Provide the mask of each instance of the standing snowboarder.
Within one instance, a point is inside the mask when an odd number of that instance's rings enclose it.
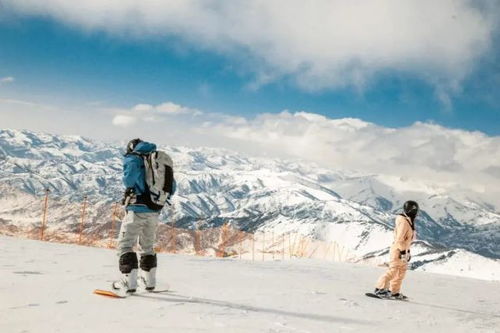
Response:
[[[400,293],[401,286],[407,270],[408,263],[411,259],[410,250],[411,243],[416,238],[415,223],[415,219],[418,213],[419,209],[417,202],[411,200],[404,203],[403,213],[396,217],[394,233],[394,241],[390,249],[390,261],[388,270],[379,278],[374,292],[376,296],[403,300],[407,297]]]
[[[120,229],[118,241],[119,268],[122,274],[121,279],[113,283],[113,288],[123,290],[130,293],[136,291],[138,278],[143,281],[147,290],[153,290],[156,285],[156,276],[157,258],[154,250],[159,214],[164,205],[175,191],[175,182],[173,178],[172,160],[166,153],[156,151],[156,145],[135,138],[128,143],[123,163],[123,182],[126,189],[122,203],[125,207],[126,213]],[[140,261],[139,263],[134,248],[139,241],[140,251]],[[140,266],[140,274],[137,273]]]

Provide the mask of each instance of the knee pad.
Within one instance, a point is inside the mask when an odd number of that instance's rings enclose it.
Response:
[[[140,261],[140,268],[143,270],[148,272],[153,268],[157,267],[157,259],[156,254],[154,255],[142,255]]]
[[[121,273],[126,274],[130,273],[133,269],[137,269],[138,267],[138,261],[137,256],[135,252],[127,252],[120,256],[119,263],[119,268],[121,272]]]

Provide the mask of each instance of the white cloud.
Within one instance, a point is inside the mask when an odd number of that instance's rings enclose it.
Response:
[[[457,92],[456,87],[473,69],[479,58],[490,50],[500,13],[498,5],[492,1],[448,0],[416,0],[412,1],[390,0],[368,1],[328,0],[305,1],[301,0],[236,0],[230,1],[208,0],[166,0],[162,1],[108,0],[69,1],[53,0],[3,0],[4,8],[20,13],[49,16],[71,25],[79,26],[86,30],[102,30],[118,36],[131,36],[138,38],[152,36],[178,37],[190,46],[218,53],[238,60],[243,69],[254,73],[256,79],[249,87],[256,87],[285,77],[306,90],[334,89],[350,85],[360,89],[370,85],[377,74],[388,71],[410,73],[430,82],[441,90],[436,95],[449,107],[448,97]]]
[[[170,102],[166,102],[156,106],[156,107],[153,109],[159,113],[168,114],[185,114],[200,115],[203,113],[200,111],[195,109],[189,108]]]
[[[114,117],[112,121],[112,124],[119,127],[129,127],[133,125],[137,122],[137,118],[127,115],[123,115],[119,114]]]
[[[149,111],[153,109],[153,106],[149,104],[138,104],[133,107],[133,110],[138,111]]]
[[[55,110],[57,108],[51,105],[32,102],[30,101],[14,99],[8,99],[0,98],[0,108],[2,109],[25,110],[27,110],[31,112],[35,112],[51,110]]]
[[[430,184],[437,184],[449,189],[473,192],[485,197],[499,207],[500,179],[495,171],[500,169],[500,137],[490,137],[482,133],[450,129],[435,124],[418,122],[408,127],[395,129],[383,127],[357,119],[330,119],[321,115],[304,112],[291,113],[287,111],[277,114],[261,114],[255,118],[244,121],[235,121],[229,117],[202,124],[196,132],[210,138],[226,137],[225,145],[244,151],[264,153],[269,156],[286,157],[295,157],[316,162],[326,167],[337,169],[352,170],[423,181]]]
[[[15,81],[15,78],[10,76],[8,77],[6,77],[0,78],[0,84],[3,83],[10,83]]]
[[[500,179],[497,172],[500,168],[500,137],[491,137],[482,133],[446,128],[435,124],[418,122],[410,126],[402,128],[387,128],[353,118],[331,119],[321,115],[303,111],[297,112],[284,111],[276,114],[260,114],[253,118],[238,117],[222,114],[204,113],[194,116],[192,111],[188,116],[180,110],[194,110],[171,102],[166,102],[142,112],[134,129],[161,143],[188,145],[219,146],[247,153],[285,158],[298,158],[316,162],[325,167],[344,170],[352,170],[395,177],[403,177],[441,186],[448,189],[475,193],[486,198],[500,207],[498,199],[500,184]],[[122,115],[137,115],[137,106],[128,111],[120,111]]]
[[[203,113],[199,110],[180,105],[172,102],[165,102],[157,105],[145,104],[138,104],[129,109],[114,109],[108,110],[116,114],[112,121],[114,125],[125,127],[126,126],[130,126],[138,122],[160,122],[167,118],[177,116],[183,116],[194,117],[201,116]]]

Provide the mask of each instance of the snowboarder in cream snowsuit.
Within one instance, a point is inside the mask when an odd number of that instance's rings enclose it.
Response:
[[[162,206],[156,205],[151,201],[151,193],[146,178],[145,161],[144,157],[156,151],[156,145],[135,138],[128,143],[123,165],[123,182],[126,189],[122,203],[125,207],[126,214],[121,226],[118,239],[119,268],[122,274],[122,278],[112,284],[114,289],[124,289],[128,292],[136,292],[138,278],[143,281],[147,290],[154,290],[156,283],[157,258],[154,250],[159,216]],[[169,197],[175,190],[175,182],[173,178],[173,171],[170,170],[165,177],[170,177]],[[138,241],[140,248],[140,263],[137,257],[134,248]],[[137,269],[140,268],[140,275]]]
[[[407,201],[403,206],[404,213],[396,217],[394,233],[394,241],[390,250],[390,261],[388,270],[380,277],[376,285],[375,294],[382,297],[388,297],[396,299],[405,299],[408,298],[400,292],[401,286],[407,270],[408,263],[411,259],[410,252],[410,247],[412,242],[415,238],[416,234],[414,222],[418,212],[419,208],[418,204],[414,201]]]

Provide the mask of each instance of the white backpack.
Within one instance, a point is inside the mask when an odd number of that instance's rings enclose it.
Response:
[[[143,156],[145,171],[145,180],[150,192],[151,202],[160,209],[167,203],[170,204],[168,200],[173,191],[174,176],[173,175],[173,162],[170,156],[162,151],[155,151],[151,153]]]

